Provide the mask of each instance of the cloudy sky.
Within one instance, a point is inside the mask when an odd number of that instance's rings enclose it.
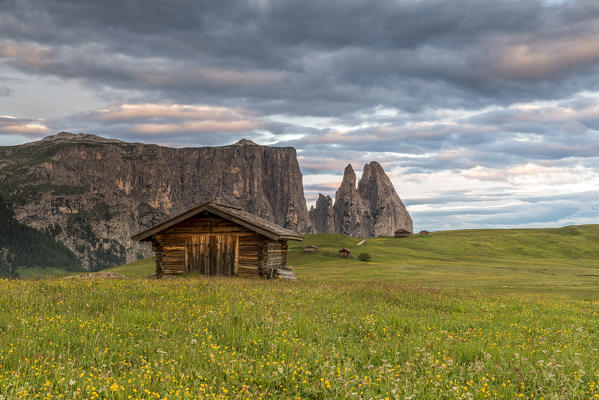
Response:
[[[225,145],[246,137],[262,144],[297,147],[309,205],[320,192],[334,195],[348,161],[360,174],[363,164],[372,160],[381,162],[415,220],[415,229],[494,228],[599,223],[599,3],[595,0],[566,1],[530,0],[394,0],[385,1],[239,0],[104,1],[0,0],[0,145],[20,144],[62,131],[92,133],[117,139],[175,146]]]

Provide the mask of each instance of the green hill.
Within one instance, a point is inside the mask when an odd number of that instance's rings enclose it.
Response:
[[[299,277],[333,280],[356,281],[360,280],[389,282],[434,287],[476,288],[496,291],[505,290],[591,292],[599,288],[599,224],[550,229],[470,230],[434,232],[429,236],[415,236],[408,238],[382,238],[370,239],[358,247],[359,240],[338,235],[309,235],[303,243],[291,244],[289,252],[289,264],[294,266]],[[353,253],[352,259],[341,259],[335,251],[342,247],[349,247]],[[318,254],[302,254],[303,246],[311,244],[319,246]],[[371,254],[370,262],[359,261],[358,256],[361,252]]]
[[[363,245],[356,246],[362,240],[335,234],[308,235],[303,242],[289,242],[288,264],[293,266],[299,279],[337,281],[372,281],[442,288],[452,287],[499,291],[523,291],[540,292],[555,291],[563,293],[593,293],[599,289],[599,224],[549,229],[468,230],[434,232],[429,236],[413,236],[409,238],[382,238],[368,239]],[[109,269],[133,277],[142,277],[152,274],[154,265],[151,258]],[[350,259],[339,258],[337,250],[343,247],[351,248],[353,255]],[[317,254],[304,254],[303,247],[307,245],[315,245],[320,248]],[[368,253],[371,257],[370,261],[364,262],[358,259],[359,253]]]
[[[102,271],[106,271],[115,272],[123,275],[130,278],[145,278],[151,276],[155,271],[155,262],[153,257],[151,257],[114,267],[102,270]]]
[[[289,259],[300,278],[295,282],[196,276],[181,279],[137,280],[104,279],[0,280],[0,342],[0,391],[5,398],[140,398],[363,399],[593,399],[598,398],[599,344],[599,226],[579,226],[559,229],[454,231],[434,233],[427,237],[371,239],[357,247],[359,240],[338,235],[313,235],[290,247]],[[144,277],[154,272],[151,258],[109,269],[133,277]],[[351,248],[355,257],[341,260],[335,251],[342,246]],[[305,244],[319,245],[318,254],[301,253]],[[360,252],[371,253],[371,262],[358,261]]]

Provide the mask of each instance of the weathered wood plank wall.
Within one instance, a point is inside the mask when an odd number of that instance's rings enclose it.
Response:
[[[275,242],[265,238],[248,229],[216,216],[197,216],[186,220],[156,235],[153,241],[153,247],[156,254],[157,274],[181,274],[196,271],[202,274],[236,275],[243,276],[264,274],[268,266],[275,265],[279,266],[286,263],[286,252],[287,246],[285,242]],[[273,249],[272,261],[267,264],[268,254]],[[224,265],[234,266],[227,270]],[[270,243],[275,243],[275,247],[270,247]],[[283,246],[286,251],[283,255]]]
[[[267,262],[266,264],[267,268],[279,269],[285,267],[286,263],[287,251],[287,243],[284,241],[269,241],[267,244]]]

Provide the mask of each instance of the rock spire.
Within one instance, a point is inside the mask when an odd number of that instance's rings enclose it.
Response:
[[[332,223],[334,232],[356,237],[392,236],[397,229],[413,230],[412,220],[407,210],[382,167],[378,162],[374,161],[364,166],[362,177],[356,186],[356,175],[350,163],[345,169],[343,180],[335,196],[335,201],[332,207]],[[331,222],[328,213],[327,197],[320,195],[316,207],[311,210],[310,216],[315,232],[320,233],[330,232]],[[329,205],[333,201],[328,198]]]

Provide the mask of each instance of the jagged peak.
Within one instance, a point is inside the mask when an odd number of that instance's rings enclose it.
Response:
[[[382,166],[376,161],[372,161],[364,165],[363,171],[362,175],[361,180],[373,178],[382,178],[387,176]]]
[[[385,172],[382,166],[376,161],[372,161],[372,162],[365,164],[361,178],[358,184],[358,191],[365,195],[367,192],[372,191],[374,187],[382,188],[384,187],[388,188],[392,192],[394,192],[394,188],[391,181]]]
[[[318,196],[319,196],[318,199],[319,200],[323,199],[321,200],[331,201],[331,196],[329,195],[325,195],[321,193],[319,193]]]
[[[364,171],[369,170],[371,170],[384,171],[382,166],[381,165],[381,164],[376,161],[371,161],[370,163],[366,163],[364,167]]]
[[[356,186],[356,175],[354,170],[351,164],[348,164],[345,169],[343,179],[341,184],[342,188],[344,186],[350,185],[355,188]]]
[[[407,210],[395,190],[391,181],[384,171],[382,166],[376,160],[364,165],[357,189],[355,187],[355,173],[350,163],[345,169],[343,181],[336,193],[334,207],[334,231],[340,233],[356,237],[391,236],[396,229],[405,229],[411,232],[413,228],[413,222]]]
[[[318,197],[318,198],[316,202],[316,208],[323,207],[332,207],[333,203],[333,201],[330,195],[325,195],[319,192]]]

